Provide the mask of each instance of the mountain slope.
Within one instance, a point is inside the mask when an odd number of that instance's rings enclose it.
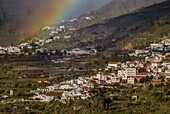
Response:
[[[0,0],[0,45],[7,45],[16,44],[31,37],[37,36],[37,34],[41,28],[42,27],[48,25],[51,19],[55,16],[56,12],[52,12],[55,10],[52,8],[56,7],[57,2],[63,3],[67,0],[28,0]],[[139,8],[147,6],[155,3],[165,1],[163,0],[113,0],[113,1],[97,11],[96,13],[91,13],[94,18],[92,22],[88,22],[88,24],[92,24],[100,21],[107,18],[116,17],[120,15],[126,14]],[[81,21],[80,26],[85,26],[87,25],[82,22]],[[59,7],[63,6],[59,4],[61,6],[57,6]]]
[[[97,46],[99,45],[105,47],[110,47],[120,49],[120,48],[125,49],[139,48],[145,46],[149,43],[158,41],[161,38],[165,36],[168,37],[170,36],[170,1],[168,0],[168,1],[155,5],[139,10],[136,12],[118,17],[119,18],[115,18],[103,21],[100,23],[89,26],[79,30],[79,31],[75,33],[75,38],[76,40],[72,43],[78,46],[87,46],[85,45],[92,46]],[[117,42],[113,42],[113,38],[115,40],[116,38]]]
[[[142,8],[156,4],[166,1],[167,0],[113,0],[113,1],[107,4],[103,7],[99,9],[95,12],[90,13],[89,15],[92,19],[92,21],[85,22],[81,22],[79,25],[79,27],[85,27],[85,26],[100,22],[102,20],[113,18],[123,15],[134,12],[135,11]]]
[[[105,17],[102,18],[111,18],[119,16],[125,14],[129,13],[136,10],[137,9],[142,8],[153,5],[154,4],[160,3],[166,0],[119,0],[117,1],[113,0],[113,1],[97,11],[97,13],[101,14],[99,15],[105,14]]]
[[[20,42],[20,41],[27,40],[35,36],[39,36],[37,34],[42,28],[43,27],[48,25],[52,23],[51,22],[55,21],[55,18],[59,19],[62,13],[66,8],[68,6],[70,1],[76,1],[74,0],[0,0],[0,45],[7,45],[16,44]],[[77,6],[69,9],[74,11],[70,12],[71,16],[66,14],[68,18],[72,16],[72,17],[77,16],[88,11],[91,11],[97,8],[101,7],[101,5],[106,3],[110,1],[110,0],[105,1],[101,0],[78,0],[78,4],[79,2],[81,7],[83,3],[83,7],[77,8]],[[80,10],[74,10],[74,8]]]

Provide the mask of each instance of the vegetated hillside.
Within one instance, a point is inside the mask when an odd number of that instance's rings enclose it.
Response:
[[[93,12],[87,15],[90,16],[92,19],[92,21],[81,21],[81,23],[79,23],[79,27],[86,27],[84,26],[100,22],[102,20],[113,18],[123,15],[134,12],[136,10],[149,6],[159,3],[166,1],[167,0],[113,0],[113,1],[107,4],[103,7],[99,9],[95,12]]]
[[[168,0],[168,1],[155,5],[142,9],[134,13],[129,14],[121,16],[117,18],[107,20],[103,21],[100,23],[89,26],[80,30],[76,33],[75,34],[76,40],[77,41],[73,42],[79,46],[84,46],[88,45],[93,46],[97,46],[99,45],[105,47],[113,47],[119,49],[126,49],[141,48],[147,45],[152,42],[157,42],[161,38],[165,36],[168,37],[170,36],[170,1]],[[115,43],[115,39],[117,40]],[[82,43],[77,43],[80,42]]]

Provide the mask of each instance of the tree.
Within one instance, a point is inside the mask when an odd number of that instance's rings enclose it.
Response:
[[[145,68],[141,68],[137,71],[142,72],[146,72],[146,69]]]
[[[143,83],[149,82],[153,79],[152,75],[151,77],[147,76],[143,78],[138,82]]]

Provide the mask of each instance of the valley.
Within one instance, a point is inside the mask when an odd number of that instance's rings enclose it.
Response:
[[[125,0],[120,0],[118,3],[114,0],[95,12],[88,13],[76,18],[64,21],[57,25],[46,26],[40,30],[43,33],[42,38],[36,38],[21,42],[16,45],[4,46],[0,46],[0,103],[2,104],[0,107],[0,113],[27,113],[58,114],[69,113],[72,114],[86,114],[97,113],[101,114],[124,113],[155,113],[169,113],[170,99],[170,32],[170,1],[152,0],[149,2],[140,2],[143,0],[134,0],[130,2]],[[117,12],[114,12],[116,8]]]

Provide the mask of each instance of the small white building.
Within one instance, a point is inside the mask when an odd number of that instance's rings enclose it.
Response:
[[[8,47],[7,48],[7,52],[10,54],[17,53],[21,53],[21,49],[18,47],[14,47],[10,46]]]
[[[83,17],[87,20],[91,20],[91,18],[89,17]]]
[[[61,99],[64,100],[68,100],[75,97],[80,97],[82,95],[79,91],[75,90],[71,90],[73,91],[64,91],[62,94],[62,95]]]
[[[130,84],[135,84],[135,78],[128,78],[127,83]]]
[[[56,39],[60,39],[60,36],[53,36],[54,40]]]
[[[136,68],[126,68],[125,71],[125,76],[136,76]]]
[[[170,46],[170,39],[166,39],[161,42],[166,46]]]
[[[112,83],[120,83],[120,78],[116,77],[112,77],[111,82]]]
[[[44,42],[47,43],[49,43],[53,41],[52,39],[48,39]]]
[[[152,50],[163,51],[164,49],[164,45],[160,43],[158,44],[153,43],[155,44],[150,44],[151,51]]]
[[[119,78],[125,77],[125,70],[118,70],[118,74],[117,77],[121,77]]]
[[[66,35],[65,37],[64,35],[64,39],[70,39],[72,37],[70,35]]]
[[[145,63],[148,62],[162,62],[163,58],[161,56],[155,55],[151,55],[153,56],[147,56],[145,59]]]
[[[6,54],[5,50],[0,50],[0,54]]]
[[[105,80],[106,81],[107,80],[107,76],[102,74],[98,73],[96,77],[98,80]]]
[[[121,68],[121,62],[109,62],[108,64],[108,68]]]
[[[144,54],[145,54],[149,53],[149,50],[135,50],[135,55]]]
[[[38,95],[30,98],[36,100],[40,100],[42,102],[49,102],[55,98],[52,96],[47,96],[43,94],[39,94],[41,95]]]
[[[64,24],[63,26],[58,27],[61,29],[65,29],[65,28]]]

